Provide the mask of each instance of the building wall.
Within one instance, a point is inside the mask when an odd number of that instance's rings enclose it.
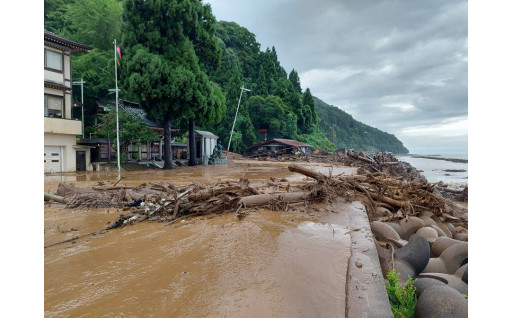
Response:
[[[76,149],[74,148],[76,144],[76,138],[74,135],[58,134],[48,134],[44,133],[44,146],[57,146],[61,147],[62,161],[62,166],[63,172],[69,172],[76,171]]]
[[[64,104],[63,107],[63,118],[56,118],[44,117],[44,146],[57,146],[61,148],[62,172],[69,172],[76,171],[76,136],[82,134],[82,124],[80,120],[72,119],[72,99],[71,56],[70,51],[64,51],[49,47],[45,45],[43,49],[61,53],[62,55],[62,72],[44,69],[44,80],[67,86],[70,90],[61,90],[44,87],[44,95],[62,96]],[[90,149],[79,149],[86,152],[86,170],[92,170],[92,166],[90,162]]]

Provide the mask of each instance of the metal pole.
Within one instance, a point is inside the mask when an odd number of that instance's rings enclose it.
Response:
[[[242,86],[238,104],[237,107],[235,117],[233,123],[231,132],[228,144],[227,151],[226,160],[227,158],[229,153],[230,145],[232,137],[233,132],[234,130],[235,124],[237,117],[238,112],[241,100],[242,94],[245,91],[251,91],[248,89],[244,88],[244,86]]]
[[[81,98],[82,108],[81,106],[82,114],[82,139],[85,139],[84,126],[84,106],[83,91],[83,87],[84,81],[83,83],[83,78],[81,78]]]
[[[115,73],[115,77],[116,85],[115,89],[116,97],[116,124],[117,144],[117,159],[118,171],[120,171],[120,149],[119,130],[119,126],[118,105],[118,95],[117,74],[117,68],[116,53],[117,47],[116,42],[116,38],[114,41],[114,55]]]

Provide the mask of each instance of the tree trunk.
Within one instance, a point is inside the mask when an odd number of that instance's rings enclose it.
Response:
[[[189,119],[189,166],[196,166],[197,164],[196,160],[196,156],[195,127],[195,123],[193,119]]]
[[[172,142],[171,129],[171,124],[170,119],[167,115],[164,121],[164,165],[163,169],[171,169],[173,168],[172,159],[171,140]]]

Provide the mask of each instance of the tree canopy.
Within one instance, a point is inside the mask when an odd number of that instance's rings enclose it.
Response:
[[[114,79],[113,40],[118,39],[123,51],[123,63],[119,69],[120,98],[139,103],[153,119],[164,122],[171,120],[182,128],[187,122],[195,121],[200,129],[210,130],[219,136],[219,140],[227,146],[240,96],[242,86],[251,90],[242,94],[232,142],[232,150],[242,153],[248,147],[266,137],[258,129],[267,129],[266,138],[283,138],[297,139],[327,150],[333,150],[340,147],[368,150],[383,150],[403,153],[408,151],[395,136],[358,122],[337,107],[329,106],[314,96],[309,88],[303,89],[298,70],[294,68],[289,73],[281,66],[275,46],[263,50],[252,32],[234,22],[216,21],[210,6],[199,0],[83,0],[45,0],[45,28],[65,37],[95,47],[91,52],[73,55],[73,79],[84,78],[84,102],[86,110],[92,107],[96,98],[114,98],[109,92],[115,85]],[[86,132],[92,130],[92,118],[85,118]],[[72,89],[76,97],[80,93],[77,85]]]
[[[219,66],[220,52],[214,34],[215,19],[209,5],[204,5],[198,0],[173,1],[153,0],[140,1],[132,0],[125,0],[123,15],[123,35],[121,44],[125,52],[125,65],[122,72],[124,86],[138,97],[141,106],[154,119],[164,121],[167,128],[171,120],[184,119],[197,120],[199,124],[209,124],[217,122],[225,115],[225,98],[219,87],[208,78],[207,71],[213,71]],[[164,134],[164,145],[170,145],[170,130]],[[172,163],[167,161],[169,149],[165,148],[166,163],[163,168],[172,168]]]

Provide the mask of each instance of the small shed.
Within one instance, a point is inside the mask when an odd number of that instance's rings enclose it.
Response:
[[[202,163],[203,165],[207,165],[209,159],[213,153],[215,146],[217,145],[217,141],[219,137],[208,131],[195,130],[196,150],[196,159],[198,163]],[[190,154],[190,152],[187,147],[187,153]]]
[[[272,139],[253,145],[246,149],[246,154],[252,157],[274,155],[305,153],[303,154],[311,153],[313,146],[295,140],[287,139]]]

